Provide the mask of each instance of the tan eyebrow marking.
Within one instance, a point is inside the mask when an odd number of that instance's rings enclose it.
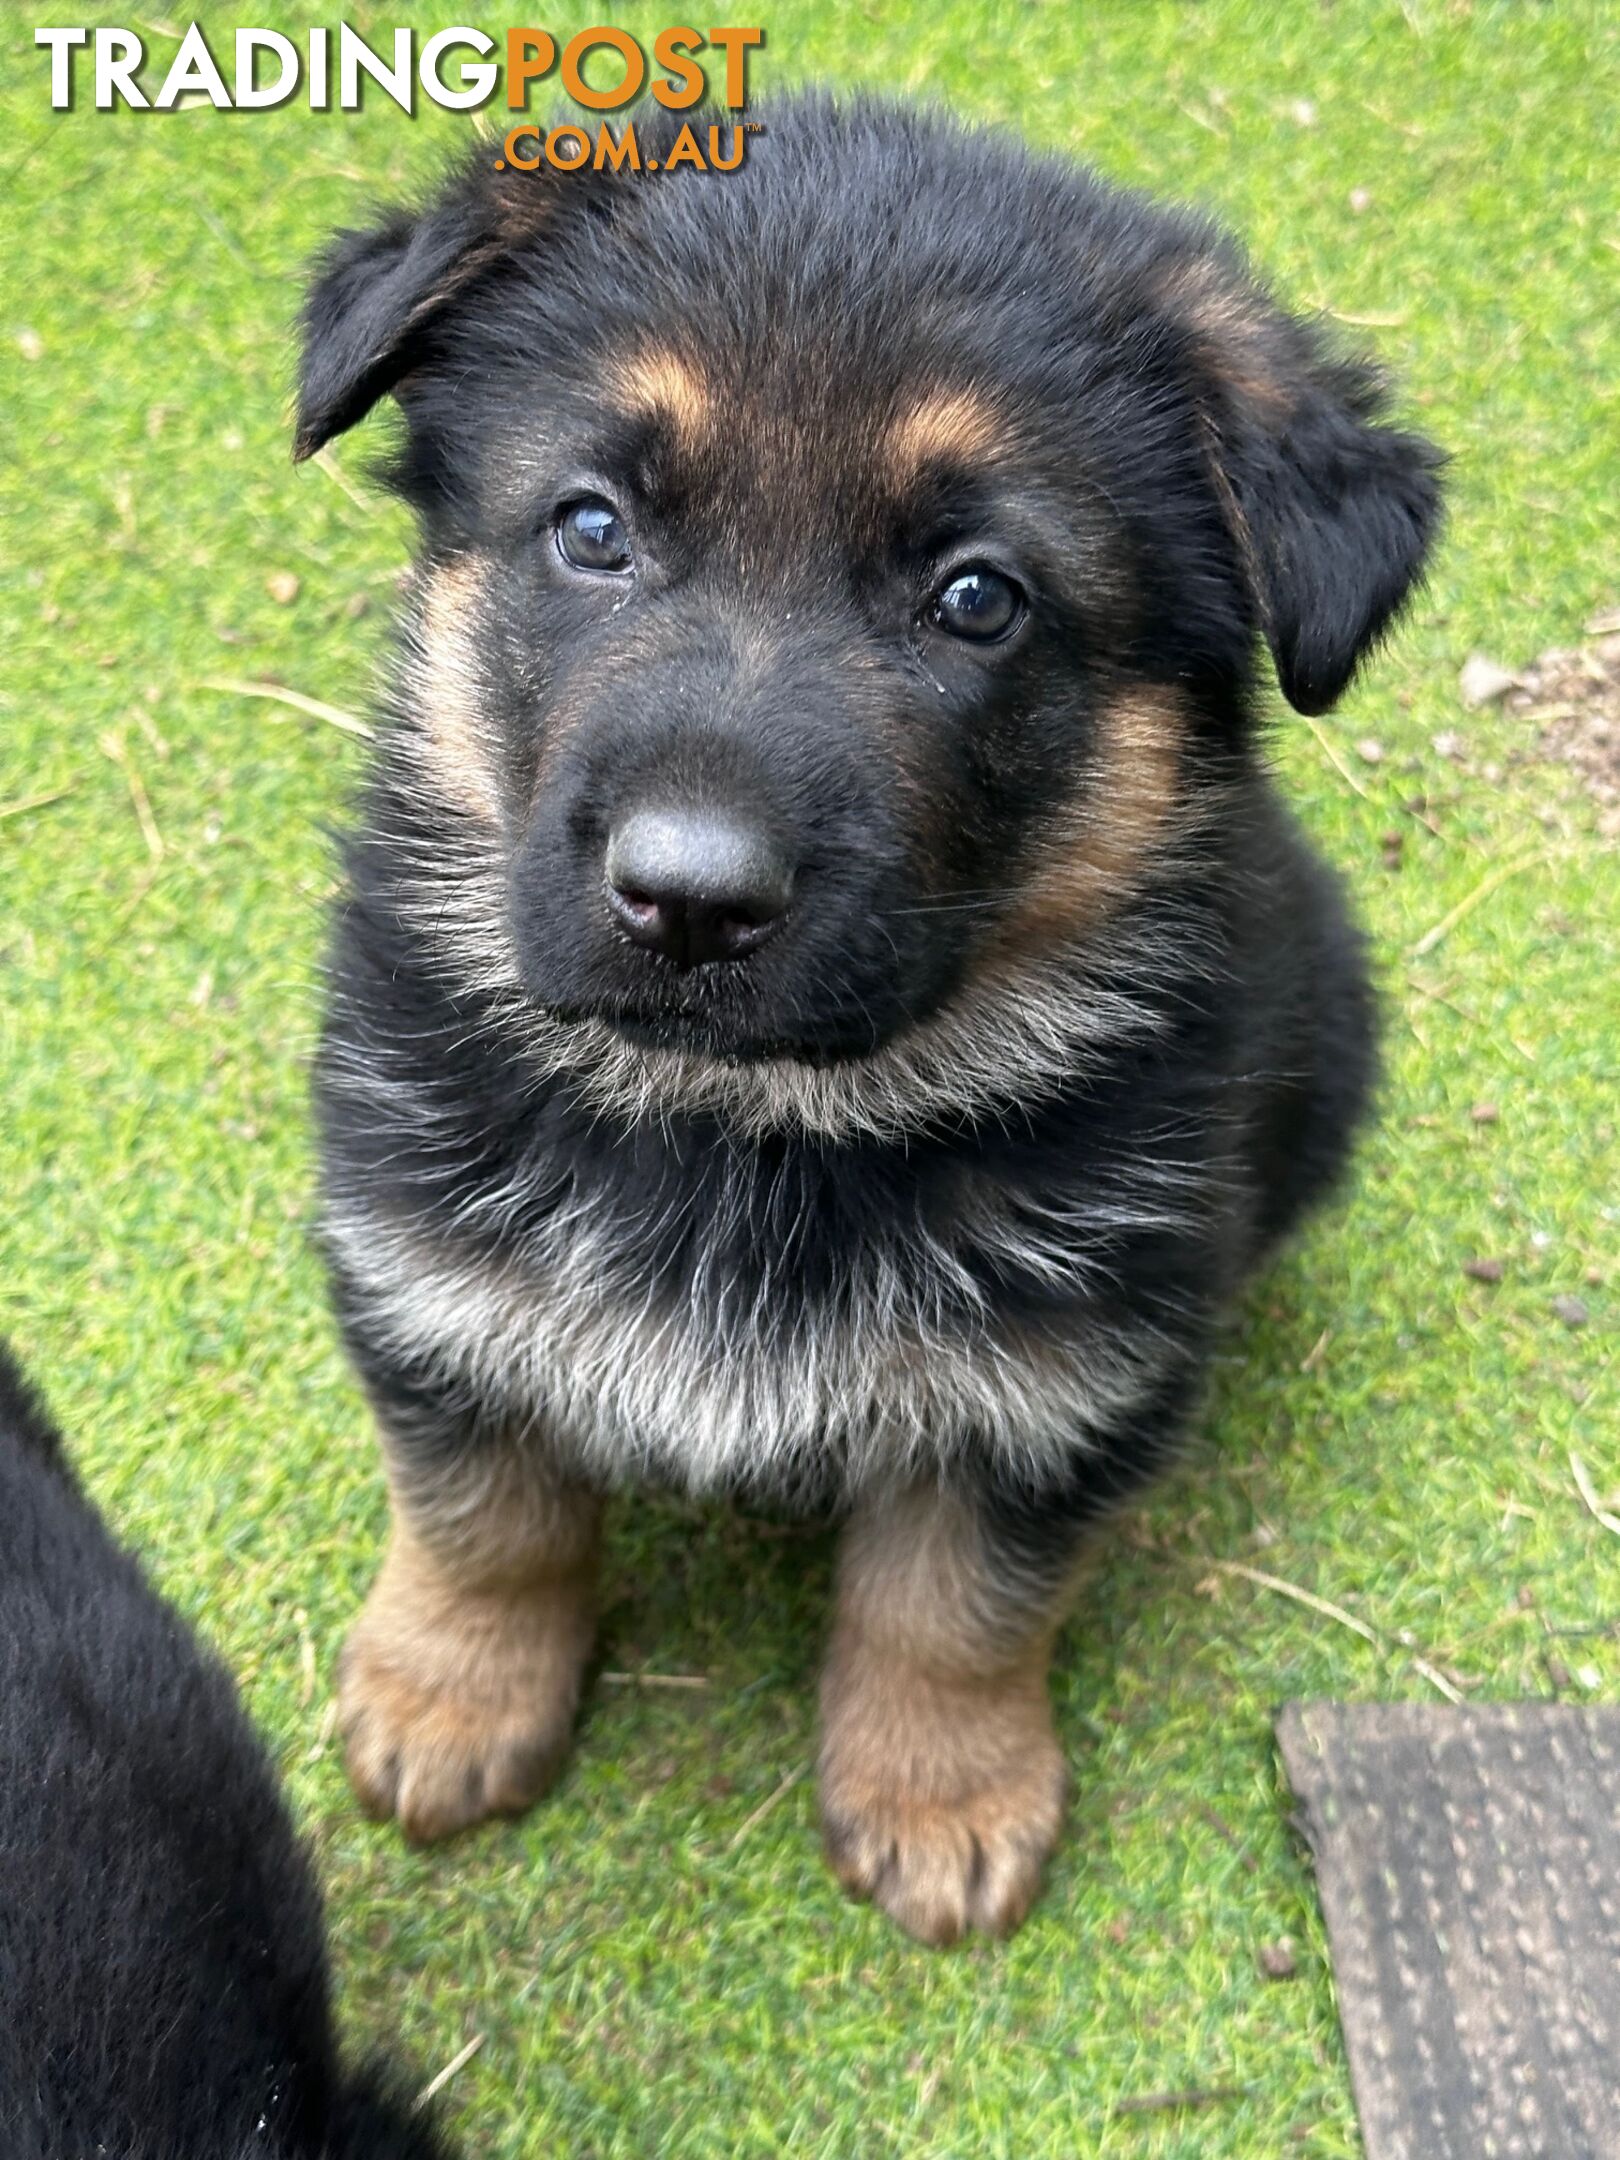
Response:
[[[712,410],[712,393],[701,372],[673,349],[654,345],[615,362],[610,371],[607,385],[618,402],[631,414],[650,416],[660,414],[667,416],[680,434],[692,435],[703,431]]]
[[[888,460],[898,475],[907,476],[924,464],[946,460],[969,462],[994,458],[1007,447],[1002,421],[991,401],[980,392],[967,389],[939,389],[919,399],[894,422],[887,437]]]

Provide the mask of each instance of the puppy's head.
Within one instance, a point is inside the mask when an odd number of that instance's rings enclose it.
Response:
[[[397,479],[420,513],[424,540],[396,748],[445,821],[446,912],[554,1048],[611,1093],[703,1101],[836,1129],[966,1106],[1060,1069],[1096,1017],[1072,972],[1186,835],[1208,775],[1240,743],[1256,647],[1266,641],[1287,698],[1310,713],[1331,705],[1418,575],[1438,507],[1431,449],[1380,424],[1376,381],[1273,306],[1214,233],[1009,144],[908,112],[803,99],[776,108],[735,173],[497,173],[491,150],[423,212],[339,238],[307,304],[297,450],[307,456],[392,391],[406,415]]]

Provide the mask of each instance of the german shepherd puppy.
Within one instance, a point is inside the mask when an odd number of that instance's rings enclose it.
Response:
[[[333,2035],[320,1899],[262,1745],[245,1719],[229,1677],[115,1543],[74,1482],[54,1426],[0,1346],[0,2153],[11,2160],[438,2160],[440,2143],[375,2074],[342,2071]]]
[[[1437,518],[1436,452],[1385,423],[1378,377],[1275,305],[1220,234],[1064,163],[914,111],[806,97],[776,105],[733,174],[502,171],[489,147],[428,206],[337,237],[307,300],[296,451],[307,457],[392,391],[405,417],[393,478],[421,522],[400,662],[347,870],[318,1078],[327,1244],[343,1331],[380,1423],[394,1511],[388,1556],[342,1661],[348,1769],[364,1805],[424,1840],[534,1800],[565,1755],[591,1639],[600,1493],[625,1479],[835,1506],[848,1517],[822,1689],[821,1801],[829,1856],[843,1882],[930,1943],[1019,1923],[1058,1831],[1065,1781],[1045,1680],[1084,1532],[1172,1454],[1193,1412],[1219,1320],[1246,1275],[1338,1173],[1369,1089],[1373,1033],[1364,958],[1340,894],[1273,790],[1258,729],[1257,648],[1301,711],[1330,708],[1414,584]]]

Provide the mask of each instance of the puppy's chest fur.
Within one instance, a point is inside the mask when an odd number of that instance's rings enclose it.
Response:
[[[454,1207],[412,1206],[404,1183],[335,1175],[329,1186],[326,1236],[368,1324],[400,1356],[526,1423],[596,1477],[648,1477],[686,1487],[820,1495],[968,1456],[1030,1467],[1071,1453],[1157,1386],[1204,1300],[1211,1242],[1220,1243],[1223,1206],[1209,1164],[1178,1150],[1090,1150],[1087,1163],[1051,1159],[1044,1172],[966,1151],[917,1164],[896,1155],[737,1143],[714,1131],[681,1142],[651,1130],[569,1146],[543,1130],[476,1183],[459,1180]]]

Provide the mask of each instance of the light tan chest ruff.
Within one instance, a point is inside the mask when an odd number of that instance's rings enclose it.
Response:
[[[796,1309],[789,1281],[740,1299],[721,1281],[699,1281],[674,1305],[634,1297],[618,1282],[602,1237],[580,1229],[525,1265],[464,1261],[387,1219],[341,1214],[328,1225],[346,1273],[362,1285],[371,1322],[383,1326],[403,1358],[424,1359],[510,1408],[530,1411],[590,1472],[611,1479],[643,1475],[698,1491],[833,1475],[851,1488],[944,1463],[968,1451],[1033,1466],[1085,1448],[1087,1432],[1115,1418],[1152,1385],[1154,1362],[1148,1344],[1077,1327],[1072,1341],[1016,1330],[989,1313],[943,1325],[938,1312],[947,1257],[919,1275],[873,1263],[829,1317]]]

